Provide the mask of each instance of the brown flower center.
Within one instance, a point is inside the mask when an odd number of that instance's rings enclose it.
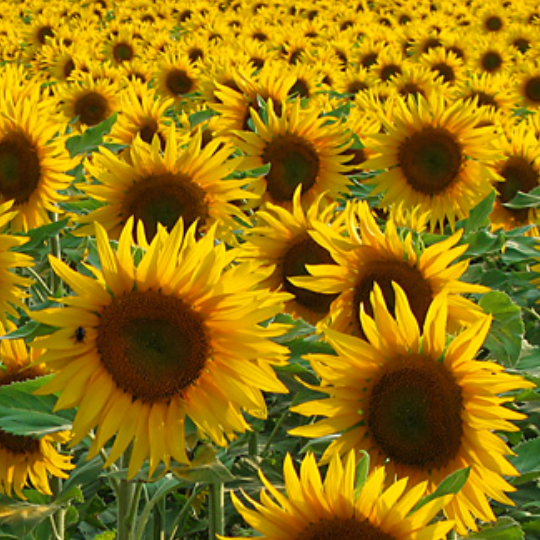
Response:
[[[402,73],[401,66],[394,64],[388,64],[381,69],[380,76],[381,80],[385,82],[389,81],[391,78],[396,76]]]
[[[208,205],[205,191],[189,178],[181,174],[166,173],[162,175],[145,178],[135,183],[125,196],[122,211],[125,221],[131,216],[143,221],[146,234],[149,239],[154,238],[159,223],[166,227],[169,231],[175,226],[179,218],[183,218],[186,228],[199,218],[199,226],[203,226],[208,214]]]
[[[194,79],[190,77],[186,71],[182,69],[172,69],[167,74],[165,80],[165,85],[168,91],[175,96],[185,95],[193,91],[196,83]]]
[[[36,35],[38,42],[43,46],[46,42],[46,38],[51,37],[51,38],[55,36],[54,29],[50,26],[46,25],[46,26],[41,27],[38,31]]]
[[[481,61],[481,65],[484,70],[488,72],[494,72],[498,70],[502,65],[503,60],[501,56],[498,52],[494,51],[488,51],[482,56]]]
[[[283,282],[285,290],[295,295],[296,302],[301,305],[318,314],[324,315],[329,311],[331,302],[339,295],[319,293],[311,291],[295,286],[287,280],[290,277],[310,275],[306,268],[306,265],[328,264],[335,264],[328,251],[308,236],[298,240],[288,249],[283,258],[282,264],[283,278]]]
[[[503,204],[509,202],[517,195],[518,191],[527,193],[539,186],[539,173],[531,164],[528,160],[520,156],[513,156],[507,159],[499,173],[504,178],[504,182],[497,183],[497,188],[499,192],[498,199]],[[518,209],[505,208],[507,211],[512,213],[517,220],[524,222],[527,220],[529,212],[528,208]]]
[[[27,202],[38,186],[41,175],[41,170],[40,161],[34,146],[22,133],[13,132],[5,135],[0,142],[0,193],[4,198],[9,200],[14,199],[16,204],[21,204]]]
[[[80,122],[88,126],[93,126],[99,124],[105,120],[110,115],[110,108],[109,103],[106,97],[99,93],[94,91],[90,91],[85,94],[76,100],[75,105],[75,115],[79,117]]]
[[[263,161],[270,164],[271,168],[266,178],[268,192],[274,200],[278,202],[291,201],[297,186],[301,185],[303,194],[313,187],[319,175],[320,163],[319,157],[316,151],[309,141],[297,135],[288,134],[279,136],[268,143],[263,153]]]
[[[113,56],[116,62],[120,63],[122,62],[131,60],[134,56],[134,51],[132,47],[129,43],[121,42],[116,44],[113,48]]]
[[[500,17],[496,16],[491,16],[486,19],[485,23],[485,27],[488,31],[495,32],[496,32],[502,29],[503,23]]]
[[[461,388],[441,362],[418,354],[411,354],[393,358],[383,367],[373,383],[368,395],[366,412],[368,428],[380,452],[396,464],[426,470],[445,467],[459,452],[463,432],[461,414],[463,409]]]
[[[529,40],[525,38],[518,38],[513,41],[513,46],[514,46],[523,54],[525,54],[531,46],[531,44]]]
[[[381,260],[367,263],[362,272],[361,277],[355,289],[353,303],[355,311],[354,320],[357,324],[361,337],[366,338],[360,320],[360,311],[362,304],[368,316],[374,316],[370,297],[376,282],[381,289],[390,314],[395,315],[395,295],[392,282],[396,282],[405,292],[409,301],[412,311],[420,327],[422,327],[430,305],[432,301],[433,293],[429,282],[416,267],[410,265],[405,262],[396,260]]]
[[[133,291],[114,298],[101,314],[97,340],[97,348],[103,365],[120,388],[135,397],[149,402],[165,400],[183,392],[198,379],[210,355],[209,341],[202,317],[180,298],[164,295],[156,291],[137,292]]]
[[[431,71],[435,72],[438,77],[442,78],[444,83],[451,83],[456,80],[456,76],[454,71],[452,67],[445,63],[438,63],[431,66]]]
[[[535,76],[537,77],[532,77],[528,79],[524,86],[524,91],[526,98],[530,101],[534,103],[540,103],[540,76]]]
[[[386,533],[374,525],[367,519],[360,521],[350,518],[340,518],[336,517],[331,519],[323,519],[311,524],[297,536],[293,540],[395,540],[395,537]]]
[[[455,180],[459,174],[462,165],[463,157],[461,147],[454,135],[444,128],[434,127],[426,127],[403,141],[398,152],[399,163],[408,184],[415,190],[428,195],[434,195],[445,191]]]

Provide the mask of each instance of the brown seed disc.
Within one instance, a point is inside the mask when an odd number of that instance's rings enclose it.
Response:
[[[399,163],[407,182],[414,190],[429,195],[435,195],[445,191],[458,177],[464,159],[460,145],[453,134],[444,128],[440,127],[427,127],[401,142],[398,154]]]
[[[331,519],[322,519],[309,525],[306,529],[296,536],[294,540],[391,540],[395,540],[395,537],[386,533],[375,526],[367,519],[360,521],[351,518],[347,519],[338,517]]]
[[[315,183],[319,175],[320,161],[317,152],[310,142],[299,136],[289,134],[279,136],[267,144],[262,156],[265,163],[270,163],[270,170],[266,177],[268,191],[274,200],[280,202],[291,201],[297,186],[302,185],[302,193],[307,192]]]
[[[165,85],[169,92],[175,96],[184,95],[192,92],[195,87],[195,80],[190,77],[185,70],[179,69],[173,69],[166,74]]]
[[[109,102],[106,97],[99,93],[94,91],[90,91],[77,99],[75,103],[75,115],[79,117],[80,122],[88,126],[93,126],[98,124],[105,120],[109,116],[110,110]]]
[[[168,399],[183,392],[198,379],[210,355],[210,345],[204,322],[201,316],[182,300],[176,297],[164,295],[156,291],[137,292],[133,291],[114,298],[101,314],[98,328],[97,347],[103,365],[120,388],[134,397],[149,402]]]
[[[498,70],[502,65],[502,59],[501,55],[497,52],[493,51],[488,51],[482,56],[481,61],[481,65],[484,70],[488,72],[493,72]]]
[[[524,88],[524,92],[527,99],[535,103],[540,103],[540,75],[535,77],[531,77],[526,83]]]
[[[120,42],[120,43],[115,44],[112,51],[114,59],[119,63],[131,60],[134,56],[134,51],[132,47],[129,43]]]

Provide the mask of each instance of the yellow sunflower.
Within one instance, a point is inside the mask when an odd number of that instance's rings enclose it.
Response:
[[[418,206],[422,212],[430,212],[430,225],[432,230],[439,226],[443,228],[446,221],[454,230],[456,219],[467,218],[471,209],[486,197],[493,188],[491,182],[495,177],[486,165],[494,161],[498,155],[493,143],[496,137],[491,129],[476,127],[475,105],[457,100],[448,106],[441,95],[431,94],[428,98],[408,96],[407,102],[399,97],[393,115],[392,122],[385,118],[381,120],[388,133],[370,136],[373,142],[370,146],[378,155],[366,162],[363,167],[375,170],[386,170],[369,181],[375,185],[373,194],[385,193],[379,206],[400,205],[411,210]]]
[[[328,251],[337,265],[308,266],[311,276],[289,278],[295,286],[304,287],[315,292],[341,295],[333,302],[330,316],[332,329],[361,337],[366,337],[359,315],[362,308],[371,314],[369,299],[375,284],[381,287],[389,306],[393,309],[395,299],[391,283],[396,282],[405,290],[418,324],[423,325],[430,306],[436,297],[443,292],[448,295],[449,318],[454,330],[473,323],[486,316],[477,305],[460,295],[470,293],[484,293],[489,290],[485,287],[460,281],[468,266],[468,259],[455,264],[451,264],[466,251],[467,245],[456,246],[461,237],[461,231],[441,242],[436,243],[418,253],[419,246],[414,246],[411,232],[402,240],[392,218],[387,221],[384,234],[380,229],[367,203],[361,202],[348,203],[344,217],[349,236],[345,237],[339,232],[313,222],[314,232],[310,233],[314,240]],[[323,320],[320,326],[328,324],[329,320]]]
[[[0,429],[0,493],[11,496],[13,491],[20,499],[26,499],[22,490],[30,485],[43,494],[52,495],[48,478],[49,474],[59,478],[69,478],[66,472],[76,467],[70,463],[72,456],[61,455],[57,449],[58,444],[67,442],[71,435],[67,432],[58,432],[39,438],[12,434]],[[37,349],[31,350],[30,354],[22,338],[13,340],[1,340],[0,345],[0,355],[3,366],[0,370],[0,387],[36,378],[47,373],[44,365],[38,363],[42,351]],[[7,322],[8,331],[12,331],[16,328],[13,323]],[[0,322],[0,332],[3,336],[6,332],[4,327]]]
[[[242,166],[245,170],[255,169],[268,164],[271,168],[264,178],[266,185],[263,201],[268,201],[288,208],[292,207],[293,194],[298,186],[302,185],[302,206],[307,207],[324,191],[331,198],[348,191],[349,180],[346,175],[348,168],[345,164],[351,158],[346,152],[350,138],[343,126],[337,122],[329,123],[328,118],[319,116],[315,110],[302,110],[299,98],[284,107],[280,118],[276,114],[273,101],[269,100],[267,106],[267,124],[256,111],[251,111],[256,133],[248,131],[236,131],[237,145],[245,154]]]
[[[516,90],[519,96],[522,106],[532,109],[540,108],[540,69],[537,68],[533,62],[526,62],[525,67],[517,77],[517,81]]]
[[[116,253],[111,247],[105,230],[96,222],[96,238],[101,270],[90,266],[95,279],[78,273],[56,258],[49,258],[53,269],[76,294],[60,300],[66,307],[31,312],[34,319],[59,328],[55,333],[34,343],[46,350],[42,361],[58,373],[39,392],[43,394],[62,392],[55,408],[60,409],[78,406],[71,445],[78,444],[91,429],[98,428],[89,455],[90,459],[116,434],[106,465],[110,467],[132,443],[128,477],[134,477],[149,454],[151,476],[161,461],[168,467],[171,457],[181,463],[189,463],[185,448],[185,416],[215,443],[222,446],[250,428],[241,411],[260,418],[266,418],[266,405],[261,391],[288,392],[272,370],[272,364],[285,364],[287,349],[268,339],[281,335],[285,330],[282,325],[259,325],[280,312],[289,294],[272,293],[258,286],[267,273],[248,263],[231,266],[234,255],[222,244],[216,245],[214,227],[197,243],[195,224],[185,232],[182,220],[169,233],[161,226],[137,265],[131,255],[133,220],[129,219],[122,231]],[[82,327],[85,339],[75,340]]]
[[[408,478],[413,485],[428,481],[428,491],[433,491],[441,481],[454,471],[470,466],[468,481],[445,509],[449,518],[455,520],[458,533],[465,534],[467,529],[478,530],[474,517],[487,521],[496,520],[487,497],[505,504],[514,505],[505,493],[516,490],[502,476],[517,476],[518,472],[505,458],[513,452],[494,431],[518,431],[512,420],[520,420],[526,416],[502,405],[514,399],[499,394],[535,386],[519,376],[505,373],[503,367],[493,362],[474,360],[489,331],[491,318],[484,317],[458,335],[447,345],[447,301],[445,295],[439,295],[430,305],[423,325],[419,325],[402,288],[394,282],[395,316],[390,313],[381,290],[377,285],[371,296],[373,318],[363,311],[361,317],[366,336],[366,341],[328,329],[324,335],[338,355],[309,355],[310,364],[322,380],[317,390],[329,395],[327,399],[306,402],[290,409],[303,415],[322,415],[325,419],[292,430],[290,434],[311,437],[341,433],[324,452],[323,460],[327,462],[334,453],[344,454],[353,449],[367,449],[375,466],[385,464],[390,478]]]
[[[330,305],[337,295],[312,292],[292,285],[288,279],[292,276],[307,275],[306,264],[334,264],[328,250],[316,243],[309,234],[315,220],[324,226],[336,227],[336,222],[332,223],[332,216],[337,208],[334,204],[321,208],[320,199],[316,200],[305,213],[300,204],[301,189],[299,185],[294,194],[292,212],[269,203],[255,214],[256,226],[246,232],[238,259],[257,261],[263,266],[272,268],[272,272],[263,284],[273,290],[284,290],[292,294],[293,298],[285,304],[285,309],[288,313],[314,324],[328,313]]]
[[[143,223],[144,231],[148,238],[153,238],[160,224],[171,230],[181,216],[188,227],[196,221],[198,233],[202,233],[218,222],[218,236],[232,237],[237,225],[234,218],[245,218],[244,214],[232,201],[258,197],[251,192],[243,189],[248,183],[260,182],[255,179],[226,179],[237,167],[241,158],[229,159],[234,151],[232,144],[225,144],[223,139],[216,138],[201,149],[201,131],[194,135],[187,148],[180,148],[180,141],[174,127],[170,127],[163,152],[159,138],[155,135],[150,146],[137,137],[130,148],[128,161],[103,148],[86,164],[89,171],[100,183],[82,185],[81,189],[105,205],[79,219],[85,225],[78,234],[92,234],[94,222],[99,222],[115,240],[131,216]]]
[[[0,92],[3,98],[0,105],[0,203],[13,200],[13,209],[18,211],[11,225],[13,230],[28,230],[50,223],[50,212],[57,213],[61,211],[55,204],[66,198],[58,192],[67,188],[71,179],[64,173],[74,168],[75,164],[65,148],[65,137],[58,135],[63,129],[54,112],[55,102],[39,94],[39,87],[34,91],[19,91],[15,88],[11,90],[1,87]],[[32,87],[34,82],[29,80],[28,86]]]
[[[186,58],[174,53],[169,52],[159,56],[156,60],[157,64],[157,68],[154,74],[156,92],[165,98],[173,98],[175,103],[179,103],[183,100],[188,99],[186,96],[195,92],[198,85],[199,73],[199,69]]]
[[[426,492],[427,482],[407,490],[409,482],[405,477],[385,489],[387,474],[384,467],[379,467],[370,474],[360,489],[356,490],[356,460],[353,450],[342,459],[337,455],[333,456],[323,481],[313,453],[308,453],[303,459],[300,468],[300,476],[295,470],[291,456],[287,454],[284,464],[285,494],[277,490],[260,470],[259,475],[266,489],[260,493],[260,504],[244,493],[245,498],[254,508],[249,508],[232,492],[231,497],[236,508],[246,522],[263,535],[256,537],[265,540],[316,540],[333,538],[343,540],[361,539],[380,540],[443,540],[454,524],[450,521],[441,521],[428,525],[435,515],[448,503],[450,496],[436,498],[415,511],[411,511]]]

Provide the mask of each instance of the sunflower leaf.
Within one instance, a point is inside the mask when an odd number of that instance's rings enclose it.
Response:
[[[422,498],[413,508],[410,513],[410,514],[415,512],[426,504],[435,499],[448,495],[458,493],[465,484],[469,476],[470,471],[470,467],[469,467],[453,472],[442,481],[434,492]]]
[[[521,474],[522,475],[514,479],[512,483],[516,485],[522,484],[540,477],[540,437],[528,440],[513,447],[513,451],[516,455],[510,457],[510,461]]]
[[[103,142],[103,137],[110,132],[117,118],[117,113],[113,113],[111,116],[99,124],[89,128],[81,135],[76,135],[69,138],[66,142],[66,147],[69,152],[71,157],[81,154],[95,151]]]
[[[494,359],[509,367],[515,367],[518,361],[521,351],[525,328],[521,315],[521,311],[520,307],[516,305],[506,293],[499,291],[491,291],[483,296],[478,303],[485,312],[493,315],[493,322],[484,346],[490,353]]]
[[[495,191],[492,191],[489,195],[470,211],[468,218],[457,223],[457,228],[463,228],[465,237],[472,232],[479,230],[480,228],[488,226],[490,224],[489,215],[491,214],[496,197]]]
[[[359,497],[360,492],[366,481],[368,477],[370,468],[370,458],[369,453],[362,449],[360,452],[362,456],[357,463],[356,469],[355,490],[355,499]]]
[[[480,530],[479,532],[470,534],[466,537],[467,539],[482,540],[523,540],[524,536],[524,532],[518,522],[509,517],[500,517],[494,525],[487,526]]]
[[[23,538],[27,535],[40,523],[57,511],[58,506],[54,504],[35,504],[14,500],[4,495],[0,495],[0,515],[1,533],[9,534],[13,534],[18,538]]]
[[[0,340],[22,339],[29,338],[34,338],[39,336],[48,335],[54,332],[54,330],[57,328],[41,323],[32,320],[22,326],[16,330],[7,334],[0,336]]]
[[[540,186],[528,192],[524,192],[518,191],[516,195],[508,202],[502,205],[506,207],[512,209],[535,208],[540,207]]]

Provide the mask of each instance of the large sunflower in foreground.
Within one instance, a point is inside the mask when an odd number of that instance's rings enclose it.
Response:
[[[171,457],[181,463],[189,463],[185,448],[185,420],[187,415],[214,443],[222,446],[250,428],[241,411],[262,418],[266,417],[266,405],[261,391],[288,392],[272,370],[272,365],[285,363],[287,349],[269,340],[285,332],[282,326],[260,326],[281,311],[289,294],[271,293],[257,286],[267,276],[253,264],[230,265],[233,257],[223,244],[215,245],[215,227],[197,242],[195,224],[185,232],[181,219],[169,234],[161,226],[136,266],[131,252],[133,223],[131,218],[122,230],[116,253],[111,247],[105,230],[96,222],[96,238],[101,270],[89,266],[96,279],[77,273],[55,257],[50,258],[52,268],[76,294],[60,300],[66,307],[31,312],[34,319],[60,329],[35,344],[46,350],[42,360],[57,373],[53,379],[40,390],[42,394],[61,392],[56,409],[79,407],[73,425],[73,445],[78,443],[95,427],[97,432],[88,457],[94,456],[116,434],[106,465],[114,463],[132,442],[128,476],[133,478],[149,454],[151,475],[162,460],[168,467]]]
[[[457,101],[448,106],[441,96],[432,95],[428,100],[421,96],[416,99],[409,95],[407,101],[400,98],[394,110],[392,121],[381,119],[388,133],[370,136],[373,142],[370,146],[378,155],[364,163],[365,168],[384,171],[369,181],[375,186],[373,194],[384,193],[380,206],[398,205],[410,210],[418,206],[422,212],[430,212],[430,228],[443,227],[447,221],[453,229],[457,219],[466,218],[472,208],[484,199],[493,188],[491,182],[495,176],[486,166],[498,157],[494,147],[495,135],[492,129],[475,127],[477,114],[474,104]]]
[[[380,288],[376,286],[371,297],[373,318],[363,311],[361,315],[366,341],[327,328],[324,335],[338,355],[309,354],[309,362],[322,381],[317,390],[329,395],[327,399],[306,402],[290,409],[306,416],[319,415],[327,417],[312,424],[293,429],[290,434],[311,437],[340,434],[325,451],[322,459],[327,460],[335,453],[343,454],[354,448],[368,450],[374,465],[386,464],[390,479],[408,477],[413,485],[427,481],[429,491],[433,491],[440,482],[455,470],[470,467],[468,480],[444,511],[455,521],[458,533],[463,534],[469,529],[476,530],[475,516],[484,521],[496,520],[487,497],[505,504],[514,505],[505,493],[516,490],[502,476],[517,476],[518,472],[505,458],[513,452],[494,431],[519,431],[511,421],[523,419],[524,415],[503,406],[514,398],[498,394],[535,386],[518,376],[505,373],[503,367],[493,362],[474,360],[489,331],[492,318],[484,317],[458,335],[447,345],[447,301],[445,295],[439,295],[430,305],[424,324],[419,326],[404,290],[394,283],[395,317],[389,311]]]
[[[235,148],[225,144],[217,138],[201,149],[201,133],[196,134],[191,140],[187,148],[180,148],[180,139],[172,126],[169,130],[163,153],[158,135],[150,146],[137,137],[130,149],[129,160],[125,160],[104,148],[92,156],[92,161],[87,164],[88,171],[98,180],[100,184],[88,184],[80,187],[89,195],[106,204],[80,219],[81,223],[88,224],[79,230],[79,234],[91,234],[94,222],[99,222],[113,238],[118,238],[121,230],[131,216],[143,222],[146,235],[150,238],[155,235],[159,223],[171,230],[181,216],[188,227],[197,220],[198,232],[204,232],[215,222],[219,222],[218,236],[232,240],[233,232],[238,227],[233,216],[244,218],[243,212],[232,202],[256,196],[241,188],[255,179],[225,180],[236,168],[240,158],[229,159]]]
[[[267,122],[265,123],[256,111],[250,112],[257,132],[243,131],[236,131],[237,145],[245,154],[242,166],[246,171],[269,165],[271,170],[265,175],[266,187],[262,202],[268,201],[292,209],[293,195],[299,185],[302,193],[301,202],[306,207],[313,203],[324,191],[331,198],[348,191],[349,180],[345,173],[350,169],[344,164],[352,158],[346,152],[351,137],[340,123],[328,123],[328,117],[321,117],[313,110],[302,110],[298,99],[292,103],[284,105],[281,117],[276,116],[273,101],[269,100],[267,106]]]
[[[310,233],[314,240],[329,252],[336,265],[307,266],[311,276],[291,277],[290,281],[296,286],[320,293],[340,295],[332,304],[330,317],[332,329],[363,337],[365,333],[359,317],[362,306],[371,315],[369,299],[375,283],[382,288],[386,301],[393,310],[395,300],[391,282],[397,282],[406,292],[419,325],[424,323],[429,307],[435,297],[442,292],[448,293],[449,317],[453,330],[472,323],[485,316],[484,312],[470,300],[460,295],[470,293],[484,293],[488,291],[486,287],[459,281],[469,265],[467,260],[451,264],[466,251],[467,245],[456,246],[461,237],[461,231],[441,242],[436,243],[418,253],[418,247],[413,244],[411,232],[402,240],[392,219],[387,221],[385,232],[381,231],[366,202],[354,202],[347,205],[344,218],[349,235],[345,236],[317,222],[313,224],[314,231]],[[324,319],[320,325],[329,323],[328,319]]]
[[[308,453],[302,461],[299,475],[295,470],[291,456],[287,455],[284,464],[285,494],[279,492],[259,470],[259,476],[272,498],[264,491],[260,492],[260,504],[244,493],[245,497],[254,508],[247,508],[233,492],[231,496],[236,509],[251,526],[263,535],[255,537],[264,540],[325,540],[329,539],[350,540],[443,540],[454,524],[450,521],[441,521],[428,525],[434,516],[449,502],[450,496],[436,498],[415,511],[411,511],[426,492],[426,482],[407,490],[408,479],[401,479],[385,489],[386,472],[384,467],[379,467],[370,474],[359,490],[356,486],[356,460],[353,450],[342,459],[337,455],[333,456],[323,481],[313,453]]]
[[[66,443],[69,439],[69,433],[65,432],[52,433],[38,439],[29,436],[15,435],[0,429],[0,493],[11,496],[13,492],[22,499],[26,499],[22,490],[30,484],[36,489],[44,494],[52,495],[48,478],[49,474],[61,478],[68,478],[67,471],[76,467],[70,463],[72,456],[59,454],[56,447],[60,443]],[[3,366],[0,370],[0,387],[36,378],[48,373],[43,364],[38,363],[42,351],[35,349],[29,352],[23,339],[1,340],[0,345],[0,355]],[[15,325],[9,322],[8,327],[9,331],[15,330]],[[0,331],[3,336],[6,332],[0,322]]]
[[[2,88],[2,99],[0,105],[0,203],[13,200],[13,210],[19,210],[11,225],[13,230],[29,230],[50,223],[50,213],[61,212],[56,203],[66,198],[58,192],[67,188],[71,179],[64,173],[74,168],[75,164],[65,148],[65,139],[57,134],[64,129],[55,116],[52,101],[39,95],[39,91],[10,95],[9,90]],[[29,87],[36,83],[28,82]]]
[[[340,222],[331,221],[336,209],[336,204],[326,205],[321,208],[321,200],[316,200],[305,213],[300,204],[300,185],[295,192],[292,213],[281,207],[268,203],[255,214],[256,226],[248,230],[245,235],[245,241],[241,245],[239,259],[258,261],[261,265],[272,268],[272,272],[263,284],[273,290],[283,289],[295,296],[285,304],[285,311],[314,324],[329,313],[330,305],[337,295],[313,292],[292,285],[288,278],[293,276],[308,275],[305,265],[328,264],[334,263],[328,251],[314,240],[309,233],[315,221],[320,222],[322,227],[339,227]]]

